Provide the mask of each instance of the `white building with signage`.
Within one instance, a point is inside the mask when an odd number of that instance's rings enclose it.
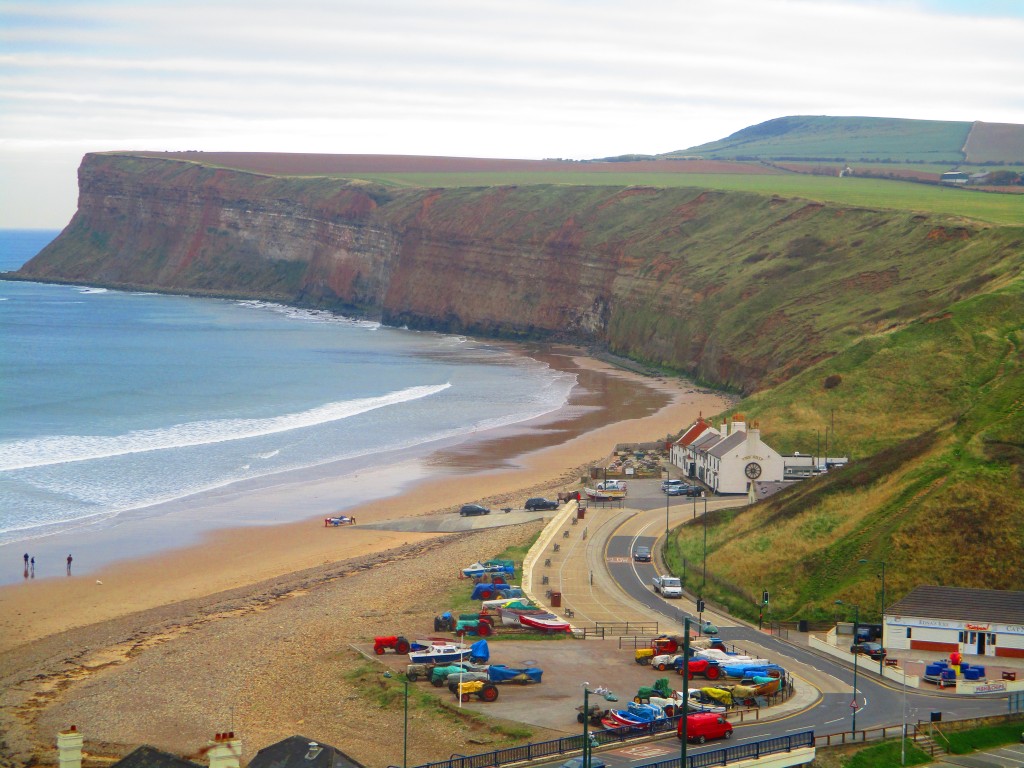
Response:
[[[945,653],[956,651],[967,655],[1024,658],[1024,592],[933,586],[918,586],[902,599],[887,608],[883,620],[883,645],[890,649],[935,651]]]
[[[760,431],[757,427],[748,429],[741,415],[715,429],[701,419],[672,446],[671,461],[689,477],[698,479],[716,493],[727,494],[747,494],[752,481],[783,481],[785,460],[779,453],[761,441]]]

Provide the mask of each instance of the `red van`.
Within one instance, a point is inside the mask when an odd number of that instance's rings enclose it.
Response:
[[[687,716],[687,740],[702,744],[708,739],[716,739],[721,738],[728,739],[732,738],[733,726],[723,715],[708,713],[696,713]],[[680,719],[677,728],[677,737],[682,739],[682,720]]]

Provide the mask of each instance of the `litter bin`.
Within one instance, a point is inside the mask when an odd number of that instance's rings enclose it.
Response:
[[[551,594],[551,606],[555,608],[561,607],[562,593],[554,590]]]
[[[585,517],[586,508],[578,508],[577,513],[577,519],[583,520]]]
[[[798,631],[802,633],[808,632],[808,620],[799,620],[798,625]]]
[[[941,711],[934,711],[930,713],[930,722],[941,722],[942,718],[942,714]]]

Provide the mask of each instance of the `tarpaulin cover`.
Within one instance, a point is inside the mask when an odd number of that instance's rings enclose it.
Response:
[[[540,683],[543,672],[540,668],[514,668],[503,665],[492,665],[488,671],[491,682],[500,683],[514,681],[519,681],[536,683]]]
[[[481,639],[470,646],[472,659],[480,661],[487,661],[489,658],[489,648],[486,640]]]

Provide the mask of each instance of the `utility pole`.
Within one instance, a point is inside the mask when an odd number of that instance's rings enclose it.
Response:
[[[690,633],[690,617],[684,617],[683,670],[684,668],[682,693],[683,697],[682,713],[680,723],[680,733],[681,751],[680,768],[686,768],[687,754],[687,736],[689,689]]]

